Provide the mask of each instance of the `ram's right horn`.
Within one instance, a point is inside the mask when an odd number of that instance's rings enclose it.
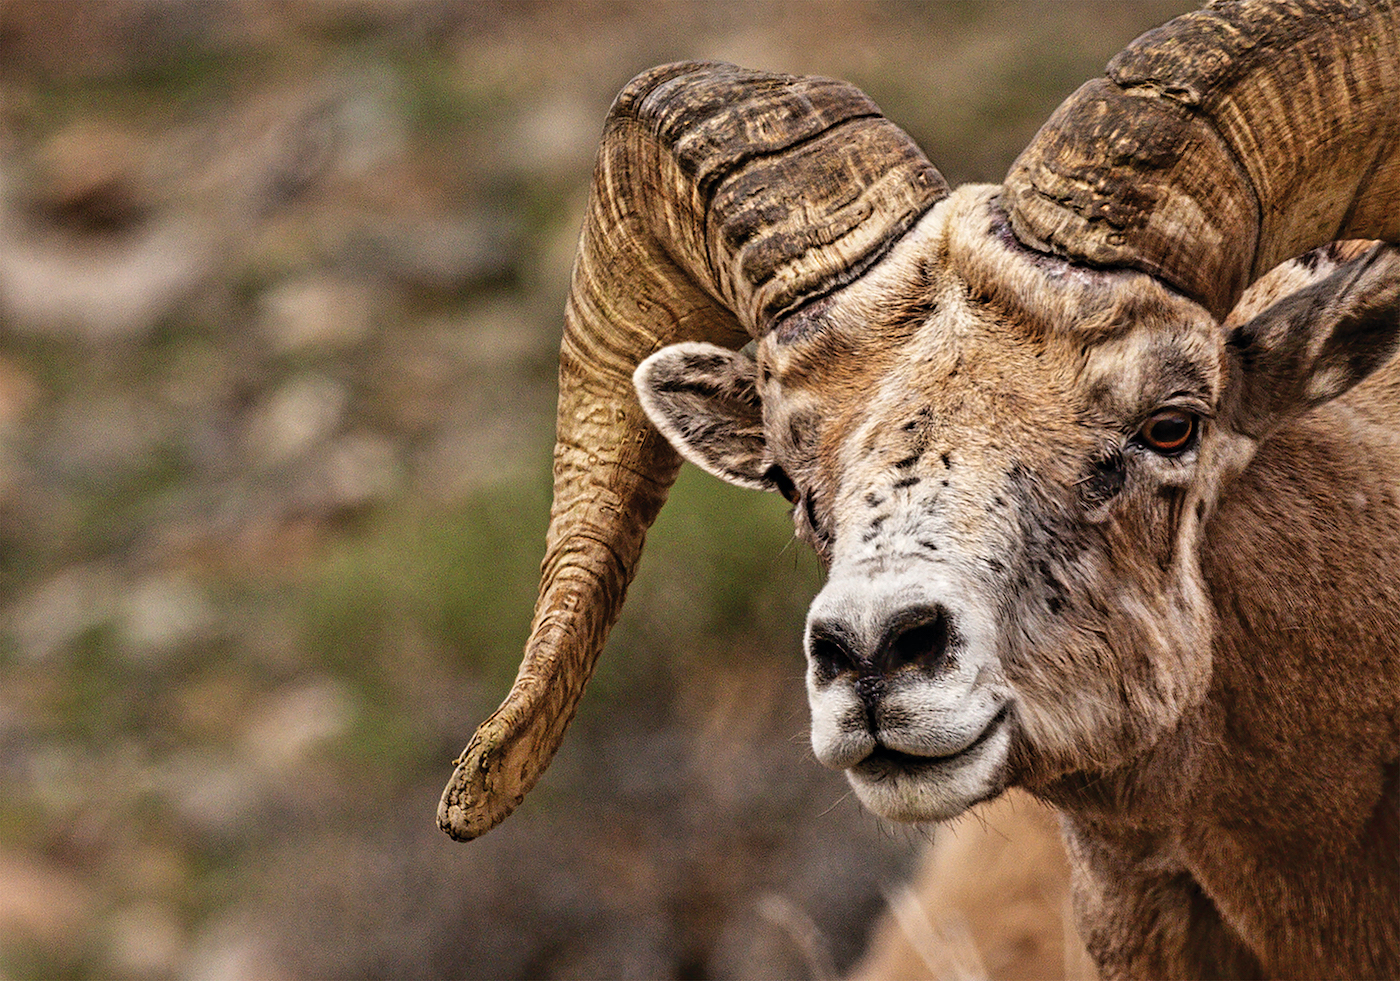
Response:
[[[616,100],[606,124],[565,315],[552,507],[539,598],[521,669],[505,702],[473,735],[441,800],[437,823],[455,839],[477,838],[505,818],[536,782],[562,741],[636,568],[645,535],[675,478],[680,459],[644,416],[630,379],[639,361],[666,344],[697,339],[736,348],[769,329],[777,318],[861,275],[947,191],[947,185],[909,137],[883,117],[865,94],[843,82],[748,71],[724,64],[684,63],[657,68],[634,79]]]

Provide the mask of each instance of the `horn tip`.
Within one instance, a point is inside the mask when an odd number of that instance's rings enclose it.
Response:
[[[488,739],[484,740],[479,732],[459,758],[454,772],[443,792],[437,811],[438,827],[456,841],[470,841],[483,835],[505,820],[524,799],[524,789],[514,794],[500,793],[491,777],[492,769],[499,769],[499,760],[493,768],[492,757],[499,755],[500,747]]]

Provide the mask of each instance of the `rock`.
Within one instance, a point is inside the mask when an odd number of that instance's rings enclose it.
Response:
[[[148,336],[161,322],[194,297],[216,269],[218,252],[209,232],[173,217],[149,223],[123,240],[103,242],[101,248],[84,238],[45,236],[27,232],[10,220],[0,219],[0,295],[3,299],[3,312],[15,329],[35,335],[74,336],[88,341],[139,340]]]
[[[206,925],[195,938],[185,964],[177,977],[191,981],[289,981],[293,976],[270,952],[268,936],[276,930],[243,914],[231,914]]]
[[[52,948],[76,943],[92,924],[95,915],[96,895],[90,884],[55,862],[32,853],[25,854],[0,850],[0,933],[1,943],[11,943],[22,940]]]
[[[217,622],[215,612],[204,591],[187,577],[177,574],[153,576],[127,590],[118,601],[119,617],[117,622],[120,640],[127,651],[137,659],[148,662],[162,663],[182,647],[208,635]]]
[[[350,392],[344,384],[323,375],[307,374],[292,379],[275,392],[254,416],[248,432],[248,449],[265,464],[277,465],[302,455],[315,445],[325,440],[339,427],[350,400]]]
[[[264,293],[259,302],[261,329],[276,352],[285,354],[307,351],[333,351],[352,347],[367,338],[374,327],[382,292],[361,281],[352,281],[330,274],[318,273],[281,283]]]
[[[82,120],[59,132],[39,149],[31,178],[20,202],[28,211],[30,220],[44,223],[76,237],[92,235],[119,235],[140,225],[152,209],[153,190],[144,173],[145,146],[135,133],[102,120]]]
[[[355,707],[351,694],[343,685],[329,678],[321,677],[282,691],[269,698],[250,722],[242,740],[242,749],[257,771],[272,774],[284,774],[302,764],[316,751],[345,733],[353,722]]]
[[[110,620],[114,613],[120,586],[115,572],[103,566],[73,566],[60,571],[10,607],[3,617],[3,632],[10,634],[20,659],[36,662],[48,661],[60,655],[83,633]]]
[[[108,924],[110,961],[122,974],[135,977],[149,977],[170,976],[178,966],[185,947],[185,936],[175,911],[166,904],[146,902],[118,911]]]
[[[338,439],[328,447],[324,457],[300,492],[304,504],[313,511],[334,513],[355,510],[389,500],[402,483],[402,471],[394,445],[390,440],[368,433],[355,433]]]
[[[164,762],[153,774],[154,789],[171,807],[177,816],[197,834],[235,841],[247,831],[243,824],[254,812],[260,800],[259,781],[248,765],[212,748],[205,747],[183,750]]]
[[[164,200],[149,171],[160,151],[132,132],[109,123],[88,121],[73,124],[41,146],[27,166],[0,171],[0,290],[4,313],[19,330],[37,334],[74,335],[93,341],[143,338],[206,285],[218,267],[217,231],[188,217]]]

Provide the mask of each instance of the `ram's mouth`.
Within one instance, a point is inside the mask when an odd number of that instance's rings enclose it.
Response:
[[[892,749],[880,744],[863,760],[851,768],[867,779],[880,780],[896,776],[920,776],[950,765],[955,765],[970,755],[974,754],[1006,724],[1010,716],[1011,705],[1008,701],[996,714],[976,737],[966,746],[954,753],[940,756],[922,756]]]

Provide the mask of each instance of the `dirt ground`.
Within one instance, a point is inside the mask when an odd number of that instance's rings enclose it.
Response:
[[[808,752],[799,634],[819,571],[792,535],[784,504],[686,472],[650,540],[639,579],[570,737],[540,787],[506,825],[468,846],[449,841],[433,824],[438,794],[471,730],[505,694],[527,630],[547,514],[555,365],[563,298],[597,136],[611,97],[640,69],[687,57],[852,79],[917,139],[952,183],[996,180],[1053,107],[1138,32],[1189,7],[1183,2],[394,2],[0,0],[0,977],[283,979],[334,977],[824,978],[848,970],[932,832],[886,825],[865,814]]]

